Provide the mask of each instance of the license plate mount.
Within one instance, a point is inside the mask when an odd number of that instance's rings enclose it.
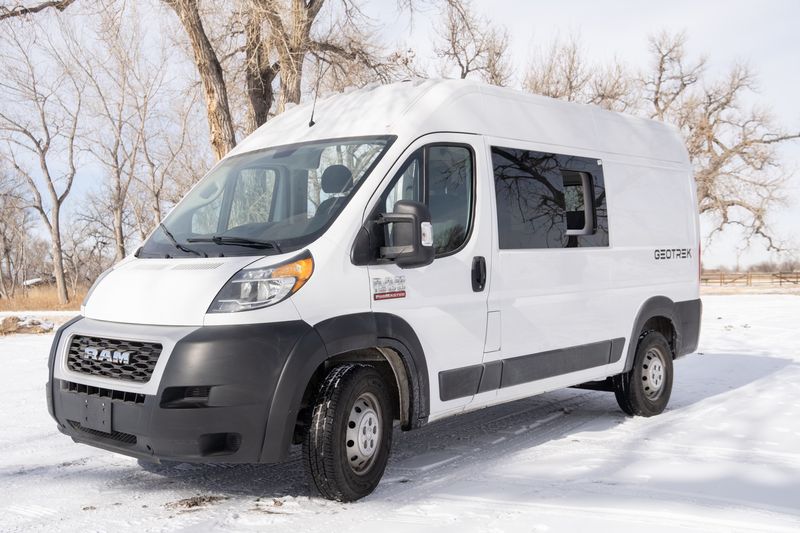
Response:
[[[112,432],[112,403],[109,399],[101,398],[86,398],[84,401],[84,408],[82,426],[89,429],[109,434]]]

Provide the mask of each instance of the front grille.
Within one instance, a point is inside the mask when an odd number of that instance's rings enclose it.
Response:
[[[111,399],[134,404],[143,404],[145,401],[145,395],[143,394],[109,389],[85,385],[67,381],[62,381],[62,390],[70,392]]]
[[[68,421],[70,426],[74,429],[99,438],[113,440],[122,444],[130,446],[137,444],[137,437],[134,435],[117,431],[113,431],[110,433],[106,433],[85,427],[78,422],[70,420]]]
[[[158,343],[135,341],[131,341],[76,335],[72,339],[69,349],[67,361],[69,370],[87,374],[138,382],[146,382],[150,379],[162,349],[162,345]],[[124,359],[125,352],[130,352],[127,363]],[[89,359],[86,349],[94,355]]]

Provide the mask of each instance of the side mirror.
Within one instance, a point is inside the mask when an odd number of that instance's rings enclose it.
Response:
[[[395,202],[392,214],[381,214],[375,222],[379,225],[392,224],[390,235],[390,246],[382,246],[379,251],[381,259],[388,259],[393,261],[402,268],[425,266],[432,263],[434,259],[435,251],[433,244],[433,232],[430,212],[427,206],[419,202],[408,200],[402,200]]]

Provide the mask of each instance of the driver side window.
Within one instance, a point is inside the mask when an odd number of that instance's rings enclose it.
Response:
[[[383,193],[382,212],[387,213],[392,212],[394,204],[400,200],[411,200],[421,202],[425,201],[422,193],[421,170],[423,155],[422,148],[413,154],[400,170],[394,179],[387,192]]]
[[[432,221],[434,242],[437,256],[449,254],[460,248],[466,240],[471,227],[474,186],[474,158],[471,150],[463,145],[448,145],[436,144],[419,149],[410,157],[396,175],[379,203],[381,212],[391,213],[396,202],[400,200],[412,200],[424,203],[429,207]]]

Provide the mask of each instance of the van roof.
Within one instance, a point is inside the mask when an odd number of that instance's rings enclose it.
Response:
[[[554,145],[553,151],[557,153],[559,146],[606,154],[615,154],[688,164],[688,157],[678,130],[672,126],[657,121],[605,110],[593,105],[568,102],[469,80],[413,80],[383,85],[375,85],[322,98],[317,101],[313,126],[309,127],[313,102],[293,107],[269,121],[241,143],[231,154],[241,153],[262,148],[321,139],[378,135],[397,135],[411,140],[427,133],[446,131],[477,134]]]

